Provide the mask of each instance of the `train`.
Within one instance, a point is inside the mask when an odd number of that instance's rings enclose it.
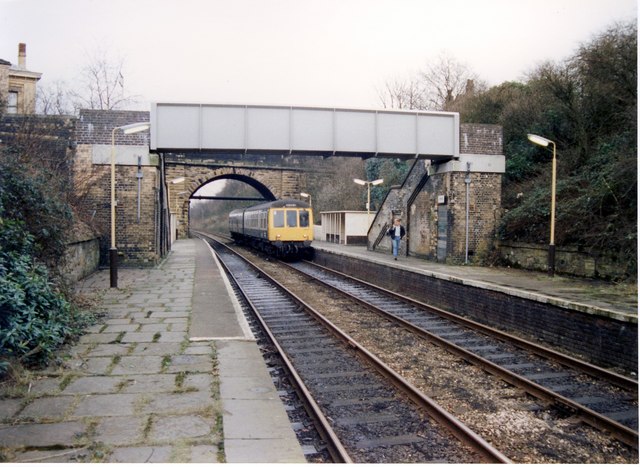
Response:
[[[281,199],[231,211],[229,215],[229,229],[231,236],[237,243],[246,245],[274,256],[285,259],[310,259],[313,255],[313,249],[311,245],[313,238],[313,214],[310,205],[302,201],[293,199]]]

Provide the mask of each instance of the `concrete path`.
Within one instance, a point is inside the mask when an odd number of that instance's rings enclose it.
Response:
[[[79,291],[87,297],[98,298],[102,321],[87,330],[78,343],[62,352],[63,364],[32,373],[23,385],[4,389],[5,397],[0,400],[0,460],[11,462],[113,462],[117,463],[172,462],[306,462],[260,353],[206,245],[201,240],[182,240],[175,243],[169,256],[159,267],[146,269],[119,269],[119,289],[110,289],[108,271],[101,271],[79,284]]]

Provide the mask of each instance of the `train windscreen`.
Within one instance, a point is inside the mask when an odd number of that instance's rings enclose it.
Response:
[[[306,210],[300,210],[299,213],[299,223],[300,227],[308,227],[309,225],[309,212]]]
[[[274,210],[273,213],[273,224],[274,228],[280,228],[284,227],[284,210]]]
[[[288,210],[286,211],[287,215],[287,227],[297,227],[297,220],[298,214],[297,216],[297,211],[293,210]]]

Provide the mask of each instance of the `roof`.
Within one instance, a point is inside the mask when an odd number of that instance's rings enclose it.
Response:
[[[11,63],[11,62],[1,59],[0,60],[0,65],[9,65],[10,67]]]
[[[309,204],[303,201],[294,199],[289,199],[285,198],[256,205],[244,208],[237,209],[232,211],[232,213],[237,212],[247,211],[260,210],[271,208],[284,208],[288,207],[305,208],[310,208]]]

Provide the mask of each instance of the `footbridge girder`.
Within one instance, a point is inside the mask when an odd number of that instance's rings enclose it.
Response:
[[[228,200],[235,201],[248,201],[265,202],[272,201],[266,198],[252,197],[237,197],[215,196],[192,196],[188,199],[193,200],[209,200],[230,201]]]
[[[450,160],[459,157],[459,114],[449,112],[402,111],[245,105],[153,103],[151,107],[150,150],[157,152],[183,152],[261,154],[286,154],[332,156],[411,158],[441,160]]]

